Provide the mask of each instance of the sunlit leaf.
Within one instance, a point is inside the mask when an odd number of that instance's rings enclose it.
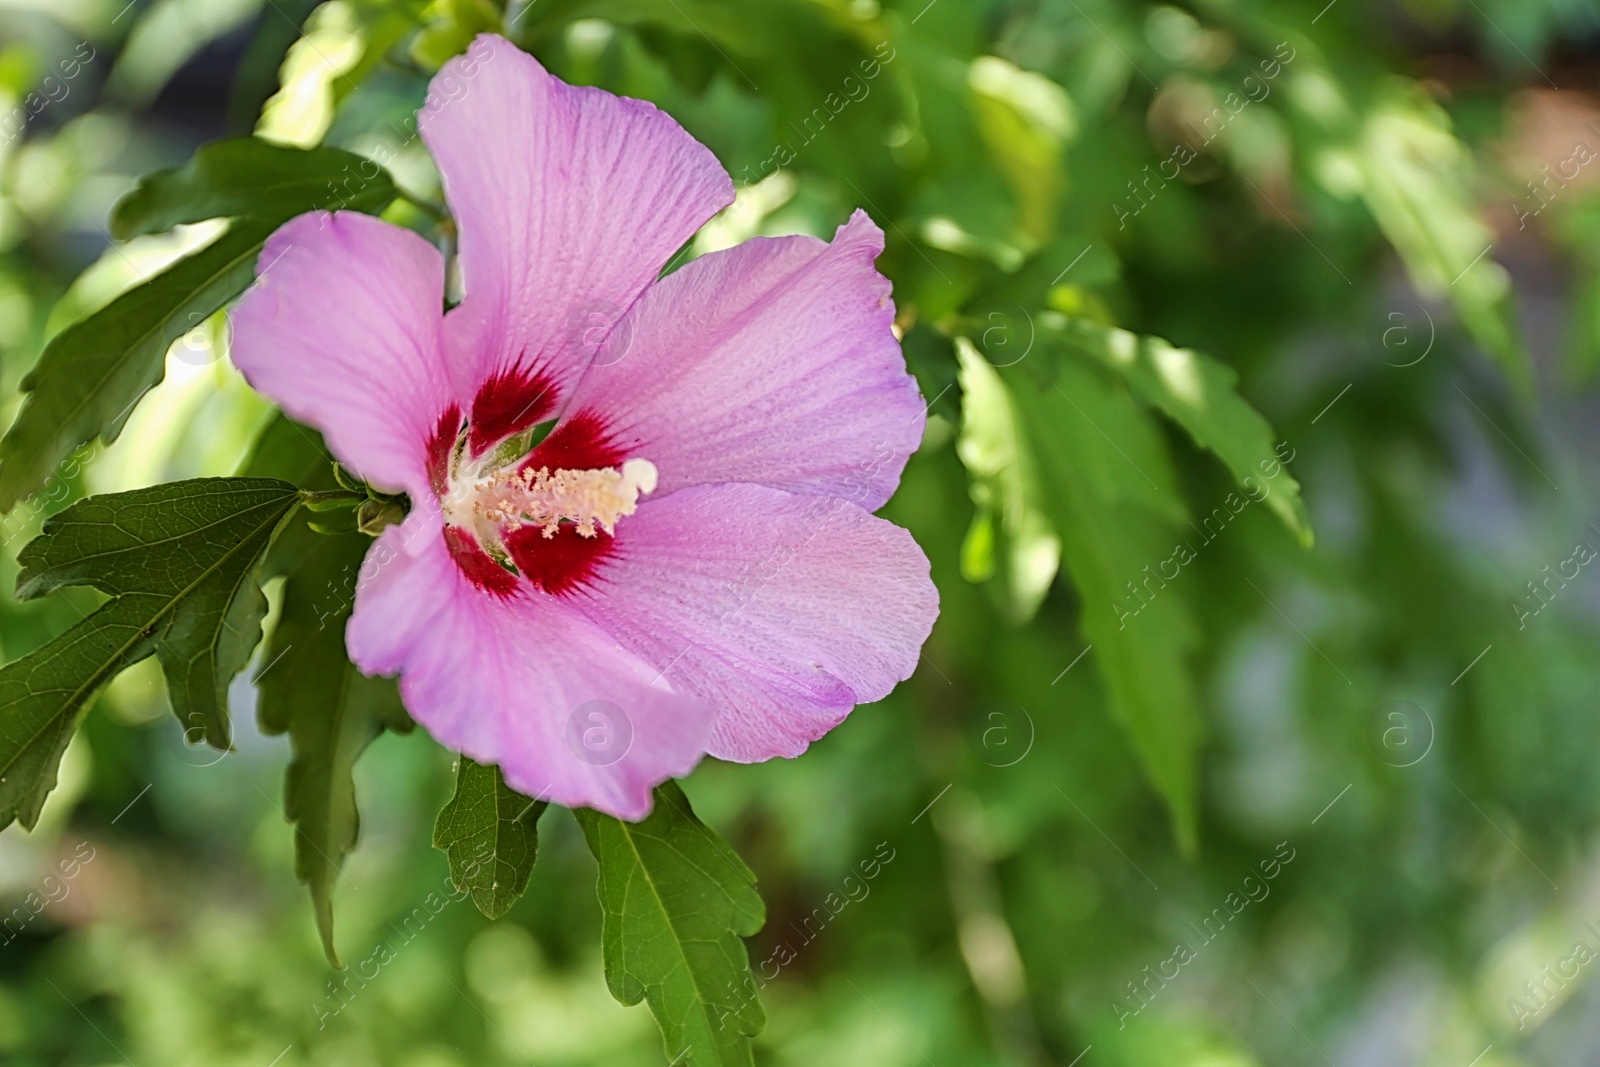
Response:
[[[479,33],[499,33],[503,30],[500,12],[486,0],[438,0],[427,8],[428,18],[409,46],[409,55],[426,70],[437,70],[449,59],[466,51]]]
[[[1086,320],[1047,314],[1038,317],[1044,337],[1116,371],[1142,399],[1153,405],[1185,429],[1199,446],[1212,451],[1225,463],[1242,488],[1259,497],[1306,548],[1311,546],[1313,535],[1298,483],[1283,467],[1272,427],[1237,391],[1237,376],[1229,366],[1193,350],[1177,348],[1158,337],[1143,337]]]
[[[1060,86],[1042,75],[1021,69],[995,56],[980,56],[969,66],[968,77],[977,126],[1018,205],[1018,228],[1034,241],[1043,244],[1052,236],[1058,203],[1065,185],[1064,148],[1076,132],[1076,119],[1071,100]]]
[[[603,912],[603,946],[607,983],[613,995],[626,1006],[646,999],[663,1032],[669,1061],[694,1067],[723,1067],[753,1064],[750,1040],[766,1023],[741,937],[754,935],[765,920],[764,906],[754,887],[754,875],[732,849],[697,819],[675,782],[657,788],[652,813],[640,823],[627,823],[584,808],[575,812],[599,867],[598,891]]]
[[[972,477],[971,490],[977,513],[962,552],[963,577],[978,582],[998,576],[1003,606],[1012,621],[1024,622],[1034,614],[1055,578],[1060,562],[1060,542],[1043,511],[1033,455],[1017,424],[1017,415],[998,372],[963,338],[956,341],[962,400],[962,426],[957,448],[959,456]]]
[[[452,881],[457,889],[469,891],[477,908],[491,919],[501,917],[526,890],[537,853],[537,822],[548,803],[535,801],[509,788],[497,766],[480,764],[463,755],[458,760],[455,793],[437,815],[432,843],[448,855]]]
[[[1509,276],[1493,257],[1494,232],[1481,216],[1467,180],[1471,161],[1466,147],[1452,134],[1448,115],[1419,89],[1408,88],[1390,93],[1366,119],[1361,138],[1361,155],[1365,176],[1365,199],[1381,229],[1403,258],[1414,283],[1425,295],[1450,298],[1470,334],[1500,365],[1515,386],[1525,392],[1531,388],[1530,367],[1518,331]]]

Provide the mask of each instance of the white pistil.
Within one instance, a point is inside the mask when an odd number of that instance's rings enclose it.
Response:
[[[650,461],[636,458],[625,461],[620,469],[606,468],[583,470],[501,470],[474,485],[472,495],[472,513],[501,527],[521,523],[540,526],[544,537],[553,538],[563,521],[573,522],[580,537],[593,538],[597,526],[611,536],[619,519],[634,513],[640,496],[652,492],[657,486],[657,470]]]

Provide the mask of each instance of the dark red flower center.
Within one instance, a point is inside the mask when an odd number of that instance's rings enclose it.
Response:
[[[553,391],[542,376],[514,370],[494,375],[480,388],[467,420],[454,405],[443,413],[427,446],[428,477],[445,513],[445,546],[465,577],[481,590],[496,596],[513,596],[525,584],[552,595],[566,595],[595,580],[606,558],[616,550],[614,526],[619,516],[631,513],[638,494],[654,488],[654,466],[631,458],[600,416],[587,409],[566,415],[526,456],[501,464],[495,447],[545,421],[554,407]]]
[[[469,452],[475,459],[491,447],[548,419],[555,406],[556,393],[553,382],[544,374],[532,372],[519,366],[496,373],[482,384],[472,404],[468,444]]]

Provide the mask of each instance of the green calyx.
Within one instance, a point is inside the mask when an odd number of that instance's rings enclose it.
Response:
[[[342,488],[328,491],[301,491],[301,503],[307,510],[318,513],[330,513],[354,508],[354,516],[312,522],[308,525],[319,533],[338,534],[357,531],[376,538],[387,527],[402,522],[409,512],[409,501],[405,494],[390,494],[381,492],[353,476],[338,464],[333,465],[334,478]]]

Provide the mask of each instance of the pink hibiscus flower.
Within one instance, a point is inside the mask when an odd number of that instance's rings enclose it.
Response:
[[[651,104],[561,82],[501,37],[484,37],[435,77],[420,124],[458,227],[462,302],[444,312],[445,259],[419,235],[358,213],[310,214],[287,223],[265,246],[258,281],[233,312],[233,359],[248,380],[290,416],[321,430],[337,459],[379,488],[409,495],[410,515],[377,538],[364,566],[345,640],[353,662],[367,674],[398,674],[405,706],[442,744],[499,767],[522,793],[637,820],[648,812],[654,785],[688,772],[704,754],[745,762],[798,754],[861,703],[880,699],[912,672],[938,609],[926,558],[907,532],[870,514],[888,500],[924,428],[924,406],[891,330],[890,284],[873,267],[884,236],[860,211],[828,242],[808,237],[761,239],[701,257],[658,281],[660,268],[700,226],[734,199],[730,178],[710,152]]]

